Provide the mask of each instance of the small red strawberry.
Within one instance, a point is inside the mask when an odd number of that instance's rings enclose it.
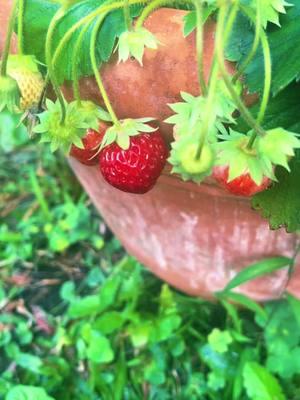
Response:
[[[127,120],[123,121],[123,126],[119,127],[113,127],[108,130],[105,140],[104,146],[99,155],[101,173],[106,181],[118,189],[126,192],[143,194],[147,192],[154,186],[164,167],[168,154],[168,150],[159,131],[142,122],[149,122],[149,118],[140,120]]]
[[[236,195],[242,196],[249,197],[268,188],[271,183],[271,179],[267,177],[263,177],[261,184],[257,185],[251,177],[249,173],[244,173],[232,180],[228,182],[229,172],[229,166],[216,166],[213,170],[213,177],[217,180],[220,185],[230,192]]]
[[[88,129],[85,136],[83,137],[82,141],[84,148],[79,148],[73,144],[71,148],[70,155],[75,158],[83,164],[91,166],[92,165],[96,165],[98,162],[98,155],[99,151],[98,151],[105,133],[108,127],[107,124],[101,121],[99,125],[98,131],[92,129]]]

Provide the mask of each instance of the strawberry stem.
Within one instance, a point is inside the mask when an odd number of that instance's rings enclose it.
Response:
[[[242,64],[235,74],[233,78],[233,83],[236,83],[239,78],[241,77],[245,70],[252,60],[258,48],[260,40],[261,30],[261,13],[260,4],[258,1],[257,4],[255,22],[255,34],[252,46],[250,51],[247,57]]]
[[[262,47],[264,59],[264,68],[265,72],[264,81],[264,89],[260,109],[257,118],[257,122],[259,125],[263,121],[266,110],[269,100],[271,90],[272,74],[272,69],[271,54],[267,36],[263,28],[260,26],[260,39]],[[255,18],[252,12],[245,7],[241,6],[242,11],[246,14],[252,22]]]
[[[202,127],[199,144],[196,155],[196,159],[199,159],[201,156],[202,149],[206,139],[209,129],[215,118],[214,107],[215,94],[216,94],[218,78],[219,69],[219,65],[216,61],[217,43],[221,42],[223,46],[226,42],[231,31],[232,26],[235,20],[238,9],[238,3],[232,9],[228,17],[227,24],[226,28],[224,30],[225,21],[227,13],[227,6],[223,15],[219,13],[217,28],[216,33],[216,43],[214,52],[214,58],[209,81],[209,88],[205,112],[205,118],[203,122]]]
[[[247,123],[256,133],[264,136],[265,132],[262,128],[252,116],[248,109],[244,104],[239,95],[237,94],[229,76],[226,69],[224,59],[224,47],[222,37],[222,35],[217,35],[216,42],[216,50],[218,63],[222,77],[227,88],[239,111],[244,119]],[[226,16],[226,9],[225,5],[220,7],[219,16],[222,24],[224,24]]]
[[[79,68],[78,70],[79,62],[79,53],[84,37],[84,36],[90,27],[93,20],[92,20],[84,26],[85,27],[81,30],[77,40],[75,44],[73,53],[72,58],[72,82],[73,94],[79,106],[81,103],[80,93],[79,82]]]
[[[120,123],[113,108],[106,90],[103,83],[99,69],[97,64],[96,53],[96,41],[98,32],[102,23],[106,16],[107,12],[99,17],[93,29],[91,37],[90,46],[90,57],[92,66],[96,81],[98,85],[102,98],[114,124],[119,127]]]
[[[246,149],[251,150],[255,141],[257,137],[257,133],[254,131],[253,131],[247,144]]]
[[[54,32],[56,28],[57,24],[64,15],[64,9],[60,8],[54,16],[50,23],[47,33],[45,50],[46,54],[46,62],[48,69],[48,74],[53,86],[61,107],[62,114],[60,122],[62,126],[66,117],[66,110],[65,101],[62,94],[56,79],[55,73],[54,64],[52,64],[52,45]]]
[[[17,15],[18,1],[19,0],[14,0],[9,20],[7,32],[5,42],[4,48],[2,56],[1,66],[0,75],[1,76],[3,77],[7,75],[7,63],[10,49],[13,32],[15,20]]]
[[[129,0],[124,0],[124,4],[123,9],[125,24],[128,31],[131,31],[132,29],[132,23],[131,19],[130,10]]]
[[[207,96],[207,88],[204,75],[203,62],[203,6],[202,1],[196,0],[194,0],[195,9],[196,9],[197,18],[197,22],[196,45],[197,52],[198,70],[198,78],[201,92],[203,96]]]
[[[24,45],[23,41],[24,37],[24,0],[19,0],[18,20],[18,51],[20,55],[23,55],[24,53]]]

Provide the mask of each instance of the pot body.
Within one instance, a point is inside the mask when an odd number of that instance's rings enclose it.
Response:
[[[228,282],[243,268],[264,258],[282,255],[292,257],[299,242],[297,235],[289,234],[282,229],[275,231],[270,230],[267,222],[261,218],[259,214],[251,209],[249,200],[227,194],[220,188],[209,182],[199,185],[183,182],[166,171],[152,190],[144,195],[135,195],[122,192],[108,185],[103,179],[97,167],[87,167],[70,158],[72,168],[95,205],[110,227],[129,253],[133,255],[161,278],[177,288],[189,294],[211,299],[216,291],[222,290]],[[243,285],[238,290],[259,301],[263,301],[281,296],[287,284],[287,270],[285,269]],[[290,292],[300,297],[300,279],[299,268],[296,268],[287,288]],[[299,258],[295,265],[300,266]]]
[[[106,184],[97,168],[84,167],[71,159],[72,168],[96,206],[110,227],[128,251],[160,277],[172,285],[187,293],[212,299],[215,291],[221,290],[238,271],[252,263],[267,257],[279,255],[293,256],[298,240],[297,236],[288,234],[284,230],[270,231],[267,222],[251,209],[249,200],[228,195],[221,189],[207,182],[201,185],[183,182],[166,171],[152,191],[144,196],[126,194],[115,189]],[[155,34],[162,44],[156,51],[146,50],[143,69],[133,59],[119,65],[114,58],[102,71],[106,87],[119,117],[155,117],[167,142],[172,140],[172,129],[162,121],[172,113],[167,104],[180,101],[180,92],[185,91],[195,95],[199,94],[195,53],[195,37],[192,33],[188,38],[182,38],[184,12],[179,10],[161,9],[152,14],[146,22],[146,27]],[[243,286],[240,290],[253,298],[262,301],[280,296],[287,283],[287,271],[283,270],[269,276]],[[207,79],[211,67],[214,45],[215,24],[210,22],[205,25],[204,38],[204,73]],[[81,96],[101,103],[101,99],[93,78],[83,78],[81,82]],[[289,290],[300,295],[300,279],[295,273],[289,285]],[[245,94],[245,101],[249,104],[256,98]],[[65,94],[72,99],[72,91],[66,85]],[[234,70],[234,64],[226,63],[230,73]]]

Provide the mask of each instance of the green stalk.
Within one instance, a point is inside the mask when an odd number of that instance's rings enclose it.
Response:
[[[239,78],[241,77],[245,70],[252,60],[258,48],[260,40],[261,26],[261,15],[259,2],[257,2],[256,16],[255,25],[255,35],[251,49],[247,57],[242,64],[236,73],[233,78],[233,82],[236,83]]]
[[[225,9],[224,15],[219,15],[216,33],[216,43],[214,53],[214,58],[210,77],[209,82],[209,90],[207,99],[206,108],[205,112],[206,116],[203,122],[202,127],[199,144],[196,155],[196,158],[199,159],[201,155],[201,152],[207,136],[212,120],[214,117],[214,104],[217,87],[219,70],[219,66],[217,60],[216,61],[217,43],[221,42],[223,47],[224,46],[228,38],[235,20],[238,9],[238,4],[233,6],[231,11],[228,17],[226,29],[225,27],[225,23],[227,12],[227,6]]]
[[[124,0],[124,5],[123,9],[125,24],[128,31],[131,31],[132,29],[132,23],[131,19],[130,10],[129,0]]]
[[[222,36],[221,38],[219,34],[216,40],[216,47],[217,57],[219,68],[225,84],[240,113],[241,115],[247,123],[256,133],[260,135],[264,135],[265,133],[263,129],[260,126],[255,120],[247,108],[244,104],[239,95],[237,94],[226,69],[224,58],[224,49],[222,41]],[[219,15],[221,22],[219,23],[224,26],[226,15],[226,7],[222,6],[219,11]]]
[[[23,55],[24,53],[24,0],[19,0],[18,20],[18,51],[20,55]]]
[[[198,78],[201,92],[203,96],[207,96],[207,88],[204,75],[203,60],[203,9],[202,0],[194,0],[195,9],[196,9],[197,18],[197,22],[196,45],[197,54],[198,74]]]
[[[80,93],[79,82],[79,73],[78,65],[79,53],[84,37],[84,36],[90,27],[93,21],[90,21],[81,31],[76,42],[73,53],[72,58],[72,82],[73,94],[79,106],[81,103]]]
[[[18,0],[14,0],[8,26],[4,49],[3,51],[1,65],[0,76],[5,77],[7,74],[7,63],[10,49],[13,32],[15,20],[17,16],[18,2]]]
[[[260,123],[263,121],[265,113],[268,103],[270,95],[271,90],[272,74],[272,69],[271,54],[267,36],[263,28],[260,26],[260,39],[262,47],[264,59],[264,68],[265,72],[264,83],[264,89],[260,108],[257,119],[257,122]],[[241,8],[246,15],[253,21],[254,17],[252,13],[245,7],[241,5]]]
[[[60,123],[63,124],[65,120],[66,116],[66,108],[65,101],[63,97],[60,89],[56,79],[54,65],[52,62],[52,46],[54,33],[56,26],[59,21],[63,16],[65,11],[61,7],[54,16],[50,23],[47,33],[46,40],[45,50],[46,62],[48,69],[48,73],[61,107],[62,115]]]
[[[272,69],[271,54],[267,36],[263,28],[260,25],[260,42],[261,42],[264,59],[264,72],[265,70],[264,79],[264,89],[261,103],[257,118],[256,120],[257,124],[261,124],[264,118],[265,114],[268,104],[270,96],[271,91],[272,75]],[[258,132],[254,131],[251,136],[248,143],[247,148],[251,149],[254,143]],[[241,6],[242,11],[246,14],[251,21],[255,19],[254,15],[248,9],[243,6]]]
[[[74,49],[72,56],[72,84],[73,94],[79,106],[81,103],[80,93],[79,82],[79,68],[78,70],[79,62],[79,54],[84,37],[93,22],[93,20],[91,20],[82,28],[75,44]],[[105,4],[114,2],[112,1],[114,0],[108,0]]]
[[[113,108],[107,93],[104,86],[98,67],[96,57],[96,41],[98,32],[102,23],[106,16],[106,14],[102,14],[98,19],[93,29],[91,37],[90,48],[90,57],[93,70],[95,77],[97,83],[106,107],[111,117],[114,124],[116,125],[120,125],[120,123]]]

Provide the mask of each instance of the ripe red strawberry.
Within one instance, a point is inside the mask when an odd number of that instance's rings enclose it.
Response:
[[[88,129],[85,136],[82,140],[84,146],[83,150],[73,144],[71,148],[70,155],[75,158],[82,163],[90,166],[98,164],[98,158],[99,158],[97,154],[102,141],[104,135],[108,127],[107,124],[101,121],[99,124],[98,132],[92,129]]]
[[[101,151],[99,156],[101,172],[106,181],[115,187],[123,191],[133,193],[145,193],[151,189],[160,175],[165,164],[168,155],[168,151],[163,139],[159,131],[151,133],[140,133],[135,136],[130,136],[130,141],[128,149],[124,149],[115,142],[104,147]]]
[[[271,182],[271,179],[267,177],[264,177],[262,183],[258,186],[251,177],[249,173],[245,173],[236,178],[229,182],[228,183],[229,167],[227,166],[218,166],[213,168],[213,177],[219,182],[221,186],[228,190],[230,192],[236,195],[249,197],[268,188]]]

